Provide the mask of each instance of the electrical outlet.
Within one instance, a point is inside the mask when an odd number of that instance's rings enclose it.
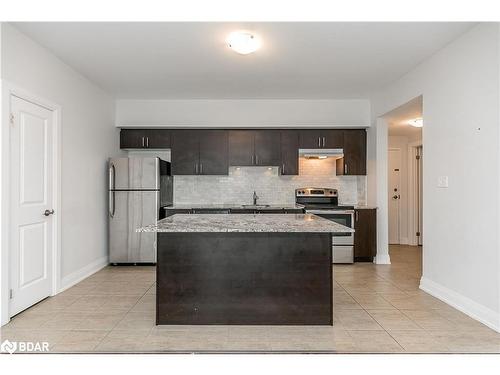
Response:
[[[439,176],[438,179],[438,187],[441,188],[448,188],[448,176]]]

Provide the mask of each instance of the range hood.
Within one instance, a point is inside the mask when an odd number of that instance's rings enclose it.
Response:
[[[333,158],[338,159],[343,157],[343,149],[299,149],[299,155],[300,157],[304,157],[308,159],[320,159]]]

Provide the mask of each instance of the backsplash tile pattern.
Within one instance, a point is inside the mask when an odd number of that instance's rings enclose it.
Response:
[[[322,160],[315,160],[299,158],[299,176],[280,176],[278,167],[229,167],[229,176],[174,176],[174,204],[251,204],[253,191],[257,192],[260,204],[295,204],[295,189],[308,186],[336,188],[339,192],[339,204],[366,204],[366,176],[335,176],[335,160],[330,158]]]

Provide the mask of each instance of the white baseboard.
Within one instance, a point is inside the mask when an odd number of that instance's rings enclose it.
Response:
[[[374,261],[372,261],[376,264],[391,264],[390,258],[389,254],[377,254],[375,258],[374,256]]]
[[[484,324],[495,331],[500,332],[500,313],[494,311],[454,291],[426,278],[422,277],[420,281],[420,289],[437,298],[476,320]]]
[[[409,243],[409,241],[407,237],[401,237],[400,240],[400,244],[403,245],[408,245]]]
[[[99,258],[86,266],[62,278],[60,286],[58,293],[59,293],[73,286],[78,283],[84,279],[97,272],[109,264],[108,256],[104,256]]]

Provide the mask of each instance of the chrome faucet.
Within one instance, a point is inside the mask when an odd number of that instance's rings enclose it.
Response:
[[[256,195],[256,191],[254,191],[253,194],[253,205],[257,205],[257,201],[259,198],[257,194]]]

